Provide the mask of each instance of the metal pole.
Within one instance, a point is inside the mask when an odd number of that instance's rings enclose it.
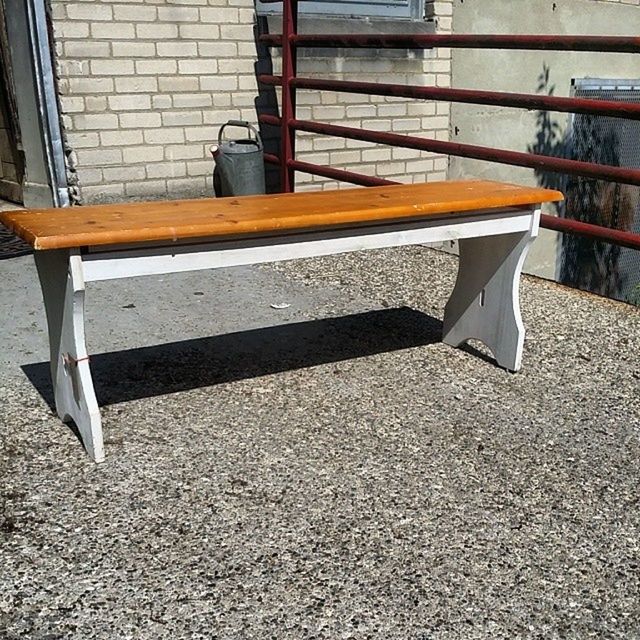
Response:
[[[543,214],[540,221],[540,226],[548,229],[580,236],[633,249],[640,250],[640,234],[630,232],[592,224],[566,218]],[[313,175],[318,175],[359,185],[370,186],[400,184],[399,182],[351,172],[298,161],[292,161],[297,169]],[[279,159],[273,156],[265,156],[265,160],[269,162],[279,164]]]
[[[29,25],[35,85],[42,125],[43,147],[55,207],[65,207],[70,205],[66,171],[64,147],[62,139],[55,83],[47,27],[46,8],[43,0],[29,0],[26,4]]]
[[[280,154],[281,188],[281,192],[293,192],[295,188],[295,170],[289,165],[289,161],[295,159],[295,132],[290,124],[296,115],[296,91],[290,80],[295,79],[297,63],[297,51],[291,40],[297,34],[298,0],[283,0],[283,24],[282,71],[281,126],[281,150]]]
[[[560,218],[549,215],[541,215],[541,226],[545,228],[590,238],[633,249],[640,250],[640,234],[630,232],[592,224],[566,218]]]
[[[325,177],[336,180],[364,186],[378,186],[400,184],[398,182],[373,176],[369,176],[341,169],[332,168],[310,163],[293,160],[288,164],[296,170],[311,174]]]
[[[431,152],[490,161],[504,164],[527,167],[539,170],[570,174],[640,186],[640,170],[573,160],[568,159],[465,144],[448,142],[431,139],[367,130],[309,121],[294,120],[289,123],[292,128],[302,131],[317,133]],[[279,119],[272,116],[264,115],[259,120],[265,124],[279,124]]]
[[[465,103],[490,105],[529,109],[538,109],[562,112],[581,113],[640,120],[640,104],[608,100],[588,99],[478,90],[443,88],[439,87],[322,79],[297,77],[290,82],[296,89],[324,90],[362,94],[437,100]],[[279,86],[282,82],[281,76],[259,75],[259,81],[265,84]]]
[[[301,34],[290,37],[291,45],[301,47],[333,47],[419,49],[439,47],[486,49],[573,51],[589,51],[619,53],[640,53],[640,38],[621,36],[527,35],[463,34]],[[267,34],[260,36],[259,41],[267,46],[282,46],[287,40],[285,36]]]

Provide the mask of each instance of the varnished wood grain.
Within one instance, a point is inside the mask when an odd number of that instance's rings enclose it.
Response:
[[[564,197],[557,191],[484,181],[447,181],[435,183],[389,186],[288,194],[133,203],[50,209],[8,211],[0,213],[0,221],[37,250],[150,242],[290,231],[336,226],[384,223],[402,219],[468,213],[473,211],[519,207],[560,200]]]

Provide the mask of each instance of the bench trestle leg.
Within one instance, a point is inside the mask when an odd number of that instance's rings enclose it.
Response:
[[[73,421],[90,456],[97,462],[104,461],[104,453],[101,420],[90,371],[84,331],[84,296],[85,290],[81,256],[76,252],[65,250],[35,251],[35,259],[41,284],[45,306],[49,333],[51,361],[51,374],[57,413],[64,422]]]
[[[459,240],[459,271],[455,287],[446,306],[443,327],[443,342],[457,347],[472,338],[481,340],[491,351],[499,365],[511,371],[517,371],[521,365],[525,331],[520,312],[519,297],[519,280],[525,258],[534,236],[529,232]]]

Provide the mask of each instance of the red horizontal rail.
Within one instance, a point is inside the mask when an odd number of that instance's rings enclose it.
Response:
[[[542,214],[540,223],[541,227],[561,232],[567,232],[577,235],[611,243],[628,248],[640,250],[640,234],[610,228],[565,218]],[[303,172],[361,185],[370,186],[400,184],[399,182],[336,169],[329,168],[314,164],[295,161],[290,161],[289,166]],[[265,156],[265,161],[278,164],[280,160],[275,156]]]
[[[565,218],[560,218],[548,215],[541,215],[541,226],[548,229],[570,233],[603,241],[633,249],[640,250],[640,234],[615,229]]]
[[[640,37],[604,36],[549,35],[504,35],[482,34],[322,34],[295,34],[290,37],[290,43],[297,47],[329,47],[407,49],[420,49],[438,47],[489,49],[579,51],[626,53],[640,53]],[[282,36],[277,34],[265,34],[258,37],[261,43],[271,46],[282,46]]]
[[[355,128],[351,127],[293,119],[289,123],[290,127],[297,130],[402,147],[431,152],[490,161],[499,163],[582,176],[640,186],[640,170],[578,161],[554,157],[444,141]],[[280,127],[281,121],[277,116],[263,115],[258,118],[261,123]]]
[[[290,160],[286,165],[296,170],[337,180],[365,186],[380,186],[397,184],[397,182],[340,169],[313,164],[295,160]]]
[[[398,182],[385,179],[373,176],[369,176],[345,170],[294,160],[290,160],[286,163],[288,167],[302,172],[321,176],[340,181],[347,182],[364,186],[380,186],[398,184]],[[264,154],[264,161],[269,164],[280,165],[281,161],[279,157],[272,154]]]
[[[454,102],[501,106],[530,109],[542,109],[561,112],[581,113],[640,120],[640,104],[616,101],[572,98],[526,94],[443,88],[432,86],[423,86],[305,78],[295,78],[290,80],[290,85],[298,89],[325,90],[370,95],[440,100]],[[282,76],[260,75],[258,79],[262,84],[279,86],[282,84]]]
[[[298,171],[321,176],[340,181],[347,182],[364,186],[380,186],[398,184],[397,182],[373,176],[369,176],[345,170],[294,160],[289,160],[287,166]],[[264,154],[264,160],[266,163],[279,165],[281,161],[279,157],[271,154]]]

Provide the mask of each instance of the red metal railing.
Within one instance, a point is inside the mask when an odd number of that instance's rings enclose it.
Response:
[[[284,0],[283,9],[282,71],[283,75],[282,88],[282,100],[281,113],[283,125],[281,127],[281,189],[285,192],[292,192],[295,187],[295,170],[289,166],[288,161],[295,158],[295,131],[287,124],[295,118],[296,108],[296,93],[295,88],[290,81],[296,76],[297,56],[296,46],[292,41],[290,36],[296,33],[297,29],[298,9],[298,0]]]
[[[437,100],[461,103],[477,104],[589,114],[640,120],[640,104],[594,99],[570,98],[540,95],[445,88],[433,86],[419,86],[350,81],[295,77],[290,79],[289,86],[298,89],[324,90],[360,94]],[[282,86],[283,76],[262,75],[258,79],[264,84]]]
[[[421,49],[435,47],[607,52],[612,53],[640,53],[640,37],[584,36],[482,35],[425,34],[415,35],[382,34],[378,35],[309,35],[297,33],[297,0],[283,0],[283,35],[266,34],[259,37],[261,44],[282,47],[282,76],[262,75],[258,78],[262,84],[282,87],[281,117],[262,115],[258,118],[262,124],[281,127],[281,156],[267,155],[265,161],[280,166],[282,191],[293,191],[295,170],[366,186],[396,184],[392,181],[295,160],[295,131],[304,131],[493,162],[640,186],[640,170],[573,160],[562,158],[355,128],[332,124],[298,120],[295,115],[296,89],[325,90],[373,95],[400,97],[588,114],[640,120],[640,104],[528,94],[458,89],[296,77],[296,55],[298,47],[337,47]],[[585,236],[640,250],[640,234],[543,214],[540,226],[559,231]]]
[[[292,119],[288,124],[291,129],[301,131],[337,136],[346,138],[431,152],[452,155],[544,170],[564,173],[612,181],[640,186],[640,170],[591,163],[522,152],[517,152],[460,143],[455,143],[384,132],[373,131],[324,123]],[[260,123],[281,127],[283,119],[273,116],[265,115],[260,117]],[[310,165],[316,167],[320,165]]]
[[[288,40],[295,46],[318,47],[340,47],[418,49],[438,47],[487,49],[573,51],[595,51],[613,53],[640,53],[640,37],[599,36],[548,36],[526,35],[442,34],[417,34],[413,35],[395,34],[334,34],[330,35],[298,34],[294,31],[288,34]],[[287,35],[284,28],[282,35],[268,34],[260,36],[260,42],[270,46],[281,46]]]

